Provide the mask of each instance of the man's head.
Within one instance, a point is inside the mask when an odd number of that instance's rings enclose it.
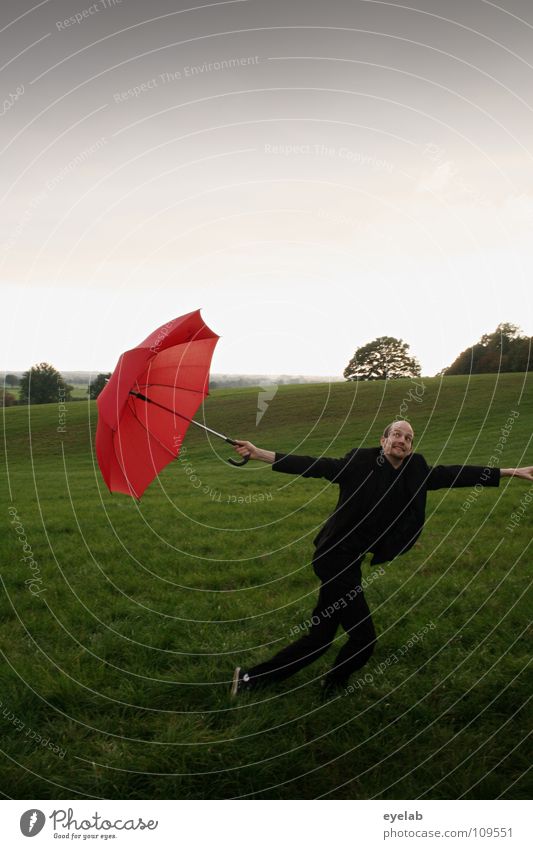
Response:
[[[386,427],[380,440],[384,455],[396,468],[408,456],[412,453],[414,433],[410,423],[404,420],[398,420],[391,423]]]

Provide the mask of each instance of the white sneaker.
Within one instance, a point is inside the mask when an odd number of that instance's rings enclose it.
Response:
[[[244,672],[241,667],[237,666],[234,671],[231,689],[231,696],[235,697],[239,694],[251,688],[251,679],[248,673]]]

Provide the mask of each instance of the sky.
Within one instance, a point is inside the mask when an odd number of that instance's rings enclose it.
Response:
[[[195,308],[221,337],[213,359],[214,373],[341,375],[356,348],[381,335],[405,340],[427,376],[434,374],[504,320],[533,335],[531,292],[533,205],[533,8],[526,0],[376,2],[372,0],[232,0],[210,3],[121,0],[47,0],[37,3],[3,0],[0,13],[2,100],[0,121],[2,231],[0,260],[3,313],[0,370],[24,370],[44,360],[61,370],[111,371],[122,351],[134,346],[160,325]]]

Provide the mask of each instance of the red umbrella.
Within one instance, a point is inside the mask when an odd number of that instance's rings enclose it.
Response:
[[[154,478],[169,462],[177,457],[186,432],[191,423],[235,445],[234,440],[191,419],[208,393],[209,370],[214,349],[219,338],[204,322],[198,310],[177,318],[161,326],[136,347],[122,354],[111,377],[97,399],[99,416],[96,437],[96,451],[99,467],[110,491],[121,492],[139,498]],[[229,460],[234,465],[243,465],[239,461]]]

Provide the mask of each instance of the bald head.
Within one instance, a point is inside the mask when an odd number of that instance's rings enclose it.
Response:
[[[412,449],[414,436],[414,432],[410,423],[404,420],[396,420],[387,426],[380,441],[385,456],[394,467],[398,468],[406,457],[412,453]]]
[[[404,428],[410,431],[412,438],[414,437],[414,433],[410,424],[410,423],[405,420],[396,420],[388,424],[383,433],[383,437],[387,438],[392,430],[397,426]]]

